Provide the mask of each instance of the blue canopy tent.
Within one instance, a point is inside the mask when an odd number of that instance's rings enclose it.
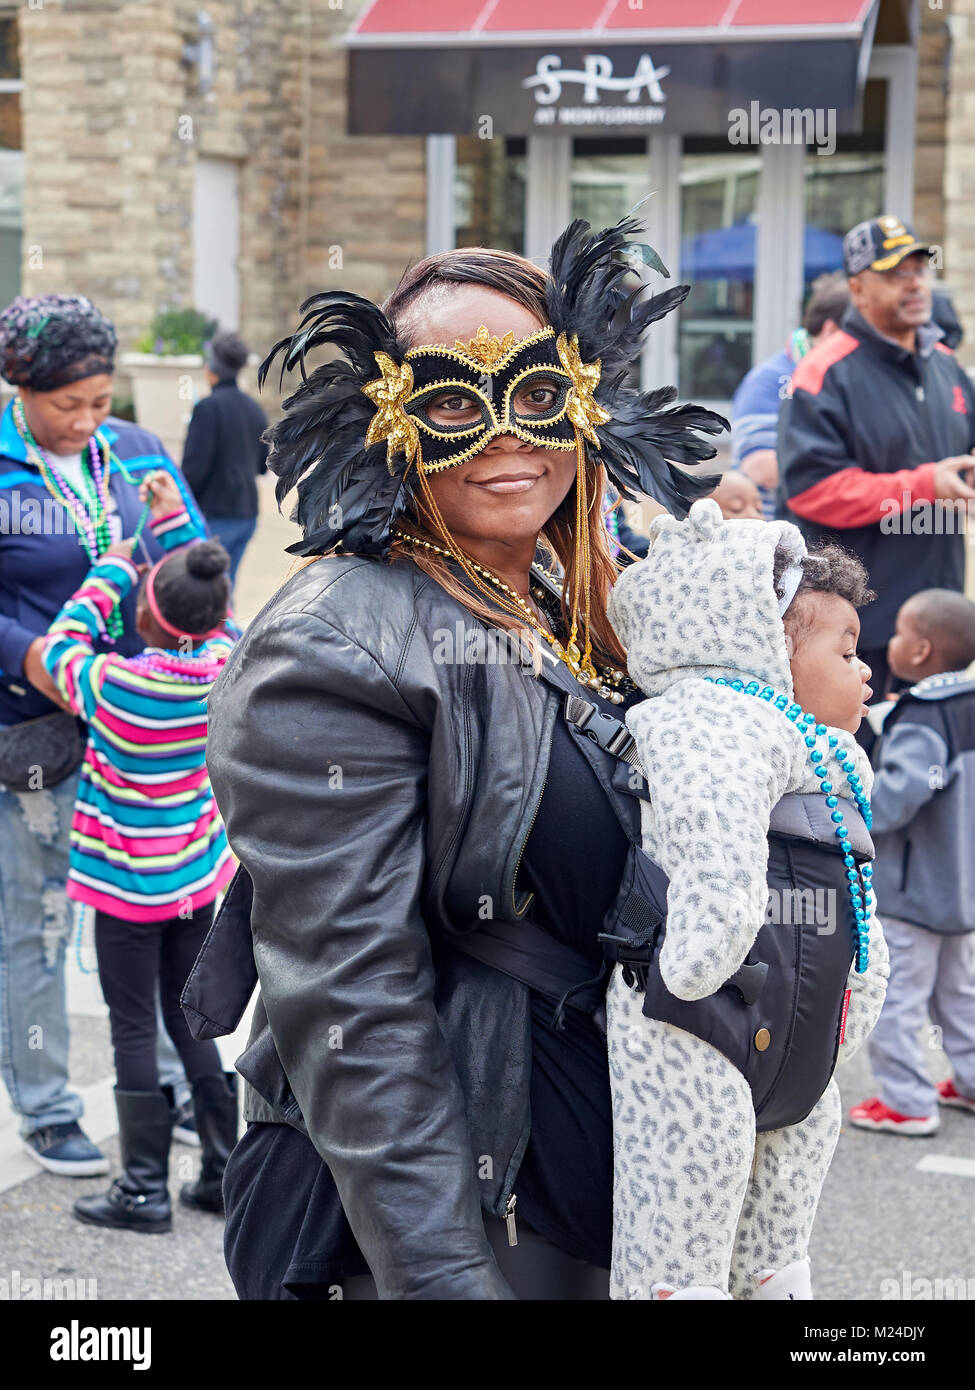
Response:
[[[754,279],[756,252],[756,224],[750,221],[742,221],[731,226],[703,232],[682,242],[680,276],[689,281],[720,279],[749,281]],[[806,226],[804,237],[804,271],[807,282],[822,273],[839,269],[842,265],[842,237],[816,226]]]

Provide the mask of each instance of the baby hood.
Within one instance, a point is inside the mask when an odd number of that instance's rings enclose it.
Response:
[[[793,689],[779,600],[773,586],[773,552],[781,543],[797,565],[807,551],[799,529],[790,523],[746,520],[725,521],[714,499],[697,500],[682,522],[665,513],[655,518],[650,528],[651,546],[647,558],[628,566],[613,588],[608,615],[627,652],[630,676],[647,695],[661,694],[680,679],[709,676],[760,680],[792,699]]]

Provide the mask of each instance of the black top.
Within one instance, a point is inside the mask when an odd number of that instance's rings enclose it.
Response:
[[[183,472],[202,510],[207,517],[234,519],[255,517],[259,511],[255,476],[266,471],[267,445],[260,438],[268,423],[260,405],[242,392],[233,381],[221,381],[215,385],[210,395],[200,400],[194,408],[185,442],[182,463]]]
[[[612,1233],[613,1142],[606,1038],[589,1015],[569,1006],[563,1010],[564,1029],[555,1029],[551,998],[531,992],[532,1033],[531,1138],[515,1183],[517,1214],[562,1250],[597,1265],[609,1268]],[[620,887],[629,842],[617,816],[564,717],[556,720],[545,790],[523,854],[517,886],[537,893],[529,913],[538,926],[591,961],[593,977],[602,966],[602,952],[596,938]],[[619,709],[605,704],[607,710],[619,716]]]

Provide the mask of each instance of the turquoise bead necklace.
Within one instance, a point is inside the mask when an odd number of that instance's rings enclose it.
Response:
[[[873,870],[870,864],[858,866],[853,855],[843,813],[833,787],[827,765],[830,757],[834,758],[843,774],[868,830],[873,826],[870,805],[853,761],[841,746],[837,735],[829,733],[827,726],[816,721],[815,716],[769,686],[753,680],[746,685],[743,681],[706,677],[707,682],[760,698],[780,710],[796,727],[809,751],[809,759],[817,776],[835,827],[835,836],[843,853],[851,913],[851,921],[856,951],[856,973],[863,974],[869,963],[868,945],[870,908],[873,902],[872,880]]]

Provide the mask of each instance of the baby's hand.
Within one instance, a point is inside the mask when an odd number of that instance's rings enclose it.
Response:
[[[139,495],[142,502],[151,502],[150,514],[153,519],[165,516],[182,509],[184,505],[182,495],[173,477],[164,470],[156,470],[145,478],[140,486]]]

